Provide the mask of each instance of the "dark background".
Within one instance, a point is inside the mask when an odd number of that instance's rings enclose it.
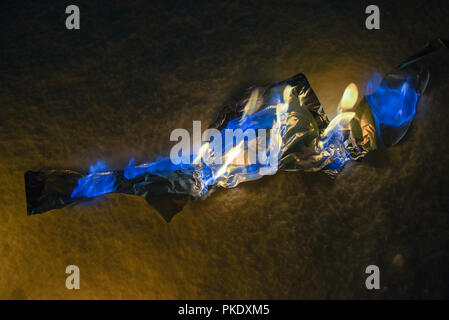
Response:
[[[123,168],[132,155],[138,161],[155,160],[158,155],[167,155],[170,149],[169,134],[175,128],[191,129],[193,119],[209,125],[222,105],[241,97],[248,85],[267,85],[301,72],[305,73],[330,118],[345,88],[351,81],[357,84],[362,96],[367,82],[374,72],[385,73],[436,37],[449,38],[449,4],[445,1],[157,1],[103,1],[13,2],[1,3],[0,96],[0,298],[17,299],[59,298],[248,299],[344,298],[449,298],[448,147],[449,60],[443,54],[432,59],[430,87],[418,105],[417,114],[406,138],[392,149],[375,151],[360,163],[349,163],[335,181],[320,173],[281,173],[228,190],[219,190],[208,199],[190,203],[168,224],[142,198],[113,194],[41,215],[27,217],[23,173],[27,170],[69,168],[84,171],[96,160],[103,159],[113,168]],[[81,267],[81,291],[70,291],[65,288],[65,267],[71,263]],[[365,287],[365,267],[371,264],[380,266],[382,290],[369,292]],[[65,6],[76,3],[81,10],[81,31],[65,29]],[[366,5],[378,4],[381,15],[381,30],[365,30]]]

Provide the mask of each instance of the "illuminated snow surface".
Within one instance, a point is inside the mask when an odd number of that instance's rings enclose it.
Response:
[[[348,1],[314,1],[292,4],[263,4],[256,6],[215,1],[202,4],[142,7],[144,3],[129,2],[96,7],[81,3],[81,31],[69,32],[63,27],[65,5],[48,6],[39,3],[10,5],[8,16],[2,19],[6,47],[2,47],[0,101],[0,298],[28,299],[49,298],[415,298],[449,297],[449,221],[448,210],[449,60],[442,60],[432,68],[430,87],[420,102],[409,132],[400,144],[387,150],[370,153],[362,163],[349,163],[335,181],[320,173],[280,173],[227,190],[218,190],[209,199],[190,203],[168,224],[141,198],[113,193],[41,215],[26,216],[24,171],[69,167],[84,172],[100,158],[112,168],[124,168],[132,156],[139,163],[168,155],[170,130],[181,128],[191,129],[192,120],[202,120],[205,126],[212,122],[221,106],[242,96],[246,87],[281,81],[299,72],[305,73],[330,119],[346,85],[354,81],[363,93],[367,80],[375,72],[385,73],[438,35],[449,39],[449,10],[445,1],[381,2],[381,31],[364,30],[364,5]],[[70,291],[65,288],[65,267],[71,263],[81,267],[81,291]],[[380,268],[382,291],[365,290],[365,266],[376,263]]]

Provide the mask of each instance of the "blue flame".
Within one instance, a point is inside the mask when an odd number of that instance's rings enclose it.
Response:
[[[190,167],[190,165],[182,164],[183,163],[176,165],[171,162],[170,158],[160,158],[153,162],[147,162],[137,165],[136,164],[134,158],[131,158],[128,164],[124,169],[124,175],[126,179],[132,179],[136,177],[140,176],[146,173],[150,173],[161,176],[167,178],[173,171],[180,170],[188,170]]]
[[[93,197],[112,192],[115,190],[115,182],[116,180],[113,174],[108,167],[105,162],[99,161],[95,164],[90,166],[89,174],[79,179],[77,187],[72,191],[71,198]]]
[[[415,89],[410,84],[412,78],[408,78],[405,82],[396,87],[389,86],[387,82],[383,81],[375,91],[371,94],[366,96],[366,99],[371,107],[372,113],[376,121],[376,124],[378,131],[381,124],[393,127],[399,127],[407,123],[410,123],[416,112],[416,107],[418,99],[418,95]],[[367,91],[371,91],[374,85],[372,81],[369,81],[367,87]]]

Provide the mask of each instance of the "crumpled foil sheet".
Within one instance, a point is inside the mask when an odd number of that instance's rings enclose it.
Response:
[[[377,121],[368,94],[354,109],[355,114],[348,127],[338,127],[323,140],[322,134],[330,123],[317,97],[303,73],[271,86],[258,89],[260,93],[259,111],[272,107],[273,96],[280,95],[288,85],[292,87],[288,108],[285,113],[283,130],[277,169],[289,171],[314,171],[323,170],[332,175],[338,173],[346,161],[360,159],[368,152],[376,149],[380,146],[391,146],[398,142],[408,130],[410,122],[394,127],[382,124]],[[144,172],[134,177],[126,178],[126,170],[90,172],[86,175],[69,170],[29,171],[25,173],[25,180],[28,216],[67,206],[84,198],[82,193],[73,192],[82,185],[83,179],[100,184],[104,184],[106,176],[110,185],[107,193],[113,192],[142,196],[168,223],[190,199],[205,199],[217,186],[234,187],[240,182],[261,178],[261,174],[252,174],[242,175],[241,168],[231,169],[212,183],[205,185],[203,177],[204,166],[196,165],[177,170],[173,169],[162,172]],[[435,40],[421,52],[413,56],[384,77],[381,83],[393,85],[410,78],[410,86],[415,89],[419,96],[423,93],[429,80],[429,72],[417,62],[423,57],[443,46],[447,47],[447,43],[441,40]],[[218,117],[210,127],[222,130],[232,122],[241,117],[248,98],[239,103],[226,106],[218,113]],[[135,166],[131,161],[129,166]]]

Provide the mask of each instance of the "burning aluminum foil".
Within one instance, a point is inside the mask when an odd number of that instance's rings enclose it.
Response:
[[[144,197],[168,222],[191,199],[204,199],[218,187],[235,187],[241,182],[253,180],[276,173],[278,169],[289,171],[314,171],[323,170],[332,175],[338,173],[347,161],[360,159],[368,152],[376,149],[380,146],[390,146],[396,144],[406,133],[415,113],[419,96],[423,93],[429,80],[429,73],[419,62],[421,58],[445,45],[444,41],[438,40],[385,76],[369,84],[365,98],[354,108],[353,104],[339,106],[340,113],[330,122],[305,76],[301,74],[271,86],[253,89],[250,95],[240,103],[223,108],[210,128],[218,129],[223,134],[228,129],[271,129],[262,148],[267,151],[265,160],[256,163],[236,162],[237,157],[249,154],[255,147],[260,148],[259,142],[252,144],[253,137],[234,146],[222,145],[224,162],[216,163],[209,161],[216,153],[209,142],[203,143],[199,155],[192,155],[192,164],[175,164],[167,158],[137,165],[132,158],[123,170],[110,170],[101,160],[91,167],[87,175],[68,170],[31,171],[25,172],[25,179],[28,216],[65,206],[83,199],[107,193],[123,193]]]

